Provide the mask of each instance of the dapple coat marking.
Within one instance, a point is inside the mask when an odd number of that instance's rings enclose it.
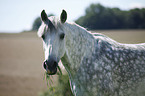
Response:
[[[70,82],[72,91],[75,96],[131,96],[136,93],[135,89],[143,83],[145,78],[145,43],[139,44],[123,44],[119,43],[104,35],[99,33],[93,34],[82,27],[74,23],[70,23],[66,22],[67,15],[65,9],[61,14],[60,19],[56,17],[48,17],[43,9],[41,14],[42,24],[39,29],[38,36],[43,38],[43,43],[45,51],[45,56],[44,67],[50,75],[54,75],[57,71],[57,66],[59,61],[61,60],[63,64],[69,75]]]

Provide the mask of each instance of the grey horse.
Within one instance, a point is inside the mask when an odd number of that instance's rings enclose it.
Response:
[[[57,73],[58,62],[61,61],[67,71],[69,75],[70,83],[72,91],[75,96],[133,96],[130,94],[137,94],[135,90],[139,86],[143,84],[145,77],[145,43],[139,44],[123,44],[119,43],[104,35],[99,33],[93,34],[82,27],[74,23],[70,23],[66,22],[67,14],[65,10],[62,11],[60,18],[55,17],[53,16],[48,18],[44,10],[41,13],[42,24],[38,31],[38,36],[42,38],[45,54],[45,60],[43,65],[49,75],[53,75]]]

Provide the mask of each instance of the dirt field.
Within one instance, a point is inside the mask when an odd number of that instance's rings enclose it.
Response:
[[[44,71],[42,67],[43,58],[43,54],[42,43],[40,39],[38,39],[36,33],[23,33],[19,34],[0,34],[0,96],[37,96],[40,91],[46,89],[46,83],[47,82],[43,81],[43,77]]]
[[[47,88],[46,83],[43,79],[44,71],[42,67],[42,63],[44,58],[43,53],[42,44],[41,39],[38,38],[35,32],[28,33],[26,32],[27,33],[11,34],[0,34],[0,96],[36,96],[38,95],[40,91],[48,89]],[[94,31],[96,32],[100,32],[107,35],[112,38],[122,43],[144,43],[145,41],[145,30],[117,30],[105,31],[99,30],[101,31]]]

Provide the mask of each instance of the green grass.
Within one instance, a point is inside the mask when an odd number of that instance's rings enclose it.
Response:
[[[58,83],[57,86],[48,86],[48,90],[46,90],[42,92],[39,93],[39,96],[73,96],[73,95],[70,88],[69,79],[68,75],[59,75],[58,79]]]

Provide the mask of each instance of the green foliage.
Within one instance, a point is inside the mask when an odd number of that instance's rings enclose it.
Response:
[[[51,78],[52,77],[54,76],[48,74],[47,71],[45,71],[43,80],[46,80],[47,84],[47,88],[48,87],[50,86],[50,88],[53,82]],[[58,68],[57,66],[59,72],[57,72],[57,75],[61,76],[62,75],[62,71],[59,65],[58,64]]]
[[[145,28],[145,8],[140,9],[136,8],[129,11],[129,15],[130,19],[129,17],[131,23],[130,26],[132,28]]]
[[[38,95],[41,96],[73,96],[73,95],[70,88],[69,79],[68,75],[59,75],[58,80],[58,84],[57,85],[53,87],[54,86],[49,86],[48,90],[43,92]]]
[[[138,9],[138,8],[127,11],[123,11],[118,8],[111,8],[105,7],[100,4],[92,4],[86,9],[85,13],[86,12],[85,16],[80,17],[76,22],[77,23],[83,26],[88,28],[89,29],[118,29],[135,28],[145,28],[145,10],[144,8],[140,9]]]

